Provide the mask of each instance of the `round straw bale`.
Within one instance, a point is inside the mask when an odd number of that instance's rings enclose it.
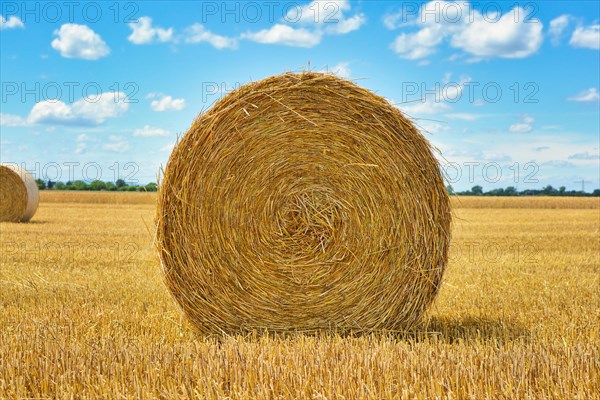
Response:
[[[288,73],[241,86],[218,101],[209,111],[199,116],[176,146],[166,166],[158,195],[156,242],[167,286],[194,326],[203,333],[261,330],[280,331],[337,331],[406,330],[419,320],[438,292],[447,261],[450,236],[451,213],[448,195],[430,144],[401,112],[385,99],[346,80],[328,74],[312,73]]]
[[[36,212],[39,202],[39,194],[36,182],[28,171],[14,164],[0,164],[0,221],[19,222],[26,222],[30,220]]]

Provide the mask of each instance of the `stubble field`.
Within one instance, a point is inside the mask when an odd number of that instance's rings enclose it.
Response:
[[[159,263],[151,243],[155,194],[125,193],[62,193],[42,193],[41,205],[31,224],[0,223],[0,398],[104,398],[108,399],[181,398],[272,398],[359,399],[363,398],[584,399],[598,398],[600,383],[600,203],[598,199],[556,198],[454,198],[455,216],[451,256],[442,290],[422,325],[410,332],[341,337],[335,334],[277,336],[259,333],[249,336],[203,337],[196,334],[180,314],[162,282]]]

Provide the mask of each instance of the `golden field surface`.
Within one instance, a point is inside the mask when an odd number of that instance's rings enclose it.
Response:
[[[451,256],[441,292],[420,327],[404,334],[376,333],[360,336],[340,336],[335,333],[200,337],[182,317],[162,282],[159,263],[151,243],[155,194],[142,193],[42,192],[42,203],[30,224],[0,223],[0,399],[60,399],[83,398],[130,399],[223,398],[376,399],[393,398],[420,399],[597,399],[600,385],[600,204],[598,198],[453,198],[455,215]]]
[[[600,209],[600,198],[580,197],[504,197],[453,196],[452,201],[454,207],[463,208],[547,208],[560,209],[564,208],[587,209]],[[40,191],[41,202],[52,203],[60,203],[67,202],[71,203],[128,204],[156,204],[157,193],[104,192],[84,191],[73,191],[69,192],[59,191]]]

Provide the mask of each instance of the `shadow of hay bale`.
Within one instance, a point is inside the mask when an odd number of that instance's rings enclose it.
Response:
[[[422,340],[426,337],[430,338],[434,336],[437,340],[449,343],[455,343],[463,341],[492,341],[502,343],[518,340],[528,340],[530,333],[525,327],[513,321],[475,317],[468,317],[459,320],[443,317],[433,317],[421,325],[420,329],[409,335],[418,340]]]
[[[365,339],[376,342],[390,340],[395,342],[416,343],[433,342],[451,344],[467,344],[475,342],[492,343],[503,345],[514,341],[529,342],[531,334],[527,328],[513,321],[475,317],[467,317],[463,319],[457,319],[433,317],[412,330],[402,332],[398,331],[380,330],[354,332],[350,331],[326,330],[305,332],[297,331],[262,331],[256,330],[249,332],[203,334],[193,330],[192,336],[200,340],[212,340],[218,343],[234,340],[251,343],[263,340],[284,341],[291,341],[311,339],[330,341],[348,341]]]

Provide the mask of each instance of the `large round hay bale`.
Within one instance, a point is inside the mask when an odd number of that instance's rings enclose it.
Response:
[[[449,200],[431,145],[399,110],[383,98],[348,81],[323,73],[286,73],[242,86],[216,103],[209,111],[197,118],[171,154],[160,187],[157,212],[157,245],[167,286],[195,327],[202,332],[229,332],[266,329],[273,331],[334,329],[338,331],[404,330],[418,321],[439,290],[448,255],[451,215]]]
[[[0,221],[21,222],[26,222],[30,220],[36,212],[39,202],[39,194],[36,182],[28,171],[14,164],[0,164]]]

